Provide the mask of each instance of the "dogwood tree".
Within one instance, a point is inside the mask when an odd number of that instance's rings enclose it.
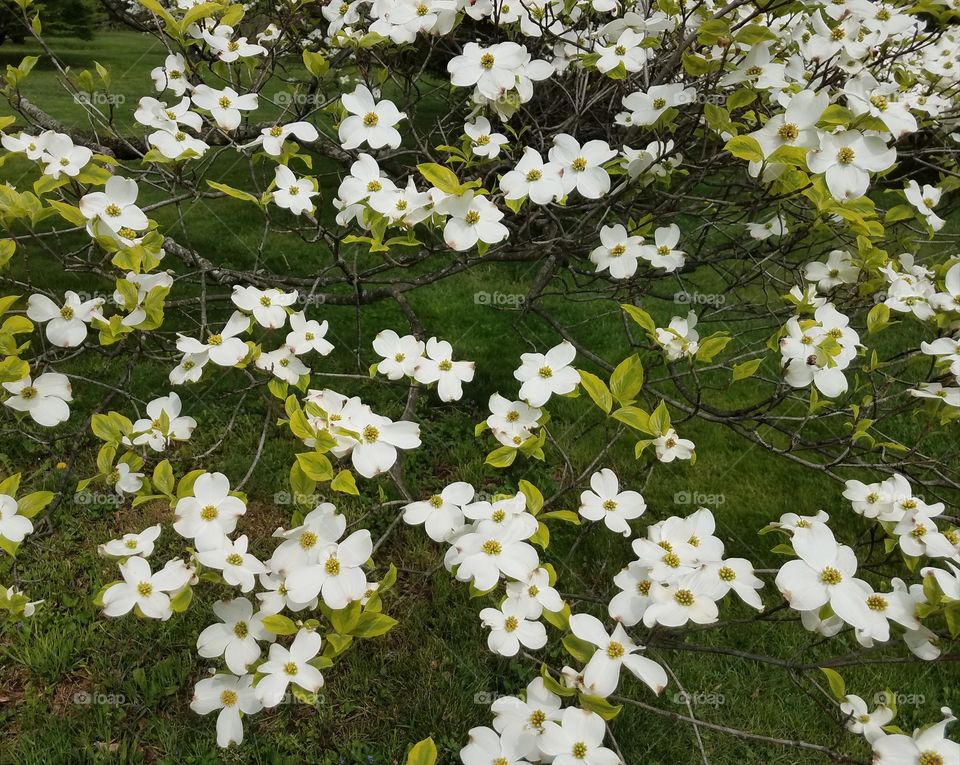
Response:
[[[21,23],[86,114],[82,127],[25,94],[37,56],[8,67],[0,86],[17,117],[2,118],[4,158],[26,163],[27,174],[0,187],[0,263],[5,267],[0,372],[5,433],[19,432],[59,454],[61,433],[75,434],[56,491],[40,490],[13,474],[0,484],[0,545],[8,556],[29,540],[37,515],[90,485],[168,507],[167,522],[91,544],[118,567],[96,598],[106,617],[171,619],[202,597],[219,619],[197,635],[197,653],[224,666],[197,684],[191,706],[199,715],[217,711],[217,743],[243,746],[243,717],[319,690],[357,639],[378,637],[396,625],[388,594],[398,576],[377,540],[316,493],[377,496],[369,510],[422,528],[447,570],[475,595],[490,651],[529,662],[530,684],[491,705],[491,726],[464,731],[463,763],[614,764],[625,757],[616,736],[619,715],[654,714],[683,725],[818,754],[831,761],[949,765],[960,757],[946,730],[951,710],[913,733],[896,727],[892,697],[873,707],[846,689],[842,669],[861,661],[946,661],[960,629],[958,418],[960,410],[960,273],[956,203],[960,179],[960,68],[956,2],[780,1],[761,2],[420,0],[230,2],[226,0],[109,0],[113,13],[166,50],[135,103],[113,104],[111,72],[69,70],[44,37],[44,15],[29,0],[15,0]],[[435,422],[417,422],[418,401],[469,403],[471,384],[485,375],[472,347],[416,313],[409,295],[480,267],[529,266],[520,316],[554,335],[513,360],[516,385],[481,403],[475,433],[502,493],[482,497],[470,483],[436,475],[432,494],[414,496],[404,477],[405,459]],[[856,756],[839,751],[835,734],[816,741],[705,722],[657,704],[667,686],[684,687],[668,662],[693,630],[722,634],[731,600],[838,648],[832,660],[760,656],[720,646],[712,650],[793,671],[804,691],[825,695],[837,730],[864,738]],[[730,433],[837,483],[832,507],[780,507],[753,542],[784,555],[780,568],[757,570],[748,558],[729,556],[710,507],[678,515],[646,505],[643,475],[662,462],[680,471],[709,456],[688,437],[691,419]],[[180,460],[177,447],[206,425],[175,391],[233,375],[283,414],[268,418],[246,476]],[[266,435],[287,438],[290,490],[298,507],[273,541],[236,533],[249,504],[241,488],[259,461]],[[572,596],[566,558],[552,557],[550,529],[587,523],[635,556],[602,592]],[[108,394],[94,411],[73,406],[72,358],[101,352],[165,366],[170,382],[142,411],[127,378],[97,381]],[[263,225],[247,266],[192,243],[190,205],[217,217],[227,202]],[[382,327],[371,346],[337,347],[324,307],[351,306],[359,314],[381,300],[399,305],[407,326]],[[586,463],[558,436],[551,420],[558,398],[579,395],[578,417],[605,432],[605,445]],[[618,354],[600,353],[554,310],[558,294],[593,316],[619,317]],[[38,254],[88,278],[90,296],[52,291],[20,269]],[[310,244],[311,261],[265,266],[259,257],[284,236]],[[0,590],[0,609],[19,621],[38,607],[13,582]],[[407,398],[395,411],[375,411],[362,398],[378,384],[395,386]],[[328,376],[324,365],[340,353],[369,365],[369,375]],[[616,476],[604,459],[626,445],[636,456],[636,472]],[[540,460],[553,468],[553,487],[524,480],[525,468]],[[169,561],[153,556],[156,539],[176,539],[181,553]],[[410,762],[435,761],[436,748],[427,740],[412,749]],[[569,664],[546,659],[560,645]]]

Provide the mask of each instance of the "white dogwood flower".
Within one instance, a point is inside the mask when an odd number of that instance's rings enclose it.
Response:
[[[246,506],[240,498],[231,495],[229,480],[223,473],[202,473],[194,482],[192,496],[181,497],[174,508],[175,520],[173,527],[176,532],[185,538],[193,539],[198,550],[207,550],[221,548],[226,536],[235,530],[238,518],[246,512]]]
[[[362,568],[372,554],[372,542],[369,530],[362,529],[353,533],[341,542],[328,545],[320,552],[317,562],[291,571],[286,579],[286,588],[291,598],[299,602],[308,602],[319,595],[325,604],[335,611],[344,608],[351,602],[362,598],[367,589],[367,580]]]
[[[638,260],[642,255],[641,247],[644,241],[642,237],[628,235],[626,228],[620,224],[610,226],[603,226],[600,231],[601,245],[592,250],[589,256],[591,261],[596,264],[598,273],[606,269],[614,279],[625,279],[634,275],[636,271]]]
[[[492,131],[490,122],[486,117],[480,116],[473,121],[464,124],[464,132],[471,140],[471,150],[474,155],[490,159],[496,158],[499,154],[503,145],[509,140],[503,134]]]
[[[285,326],[287,315],[285,308],[292,305],[296,302],[298,295],[297,291],[287,293],[275,288],[270,288],[262,290],[252,286],[245,286],[236,285],[233,290],[231,301],[241,310],[252,315],[258,324],[268,329],[275,329]]]
[[[617,624],[612,633],[608,634],[600,620],[590,614],[572,614],[570,618],[570,630],[579,638],[597,647],[596,651],[588,662],[584,670],[584,684],[589,693],[606,698],[615,691],[619,682],[620,668],[625,667],[658,695],[667,685],[667,673],[662,667],[652,660],[637,654],[642,648],[629,637],[622,624]]]
[[[437,383],[437,392],[441,400],[446,402],[459,400],[462,396],[462,383],[473,381],[475,362],[452,360],[453,350],[450,343],[431,337],[426,343],[424,355],[418,360],[413,373],[414,379],[423,384]]]
[[[160,524],[156,524],[139,533],[124,534],[121,538],[112,540],[98,546],[98,554],[105,557],[118,558],[124,558],[132,556],[137,556],[148,559],[153,554],[155,542],[161,532],[162,528]]]
[[[205,628],[199,635],[197,641],[198,654],[204,658],[215,658],[223,656],[228,669],[235,674],[242,675],[247,671],[247,667],[260,657],[261,651],[258,641],[272,640],[272,635],[263,627],[263,616],[259,613],[254,613],[252,603],[247,598],[238,598],[231,600],[219,600],[213,604],[213,612],[221,621]]]
[[[11,395],[4,401],[4,405],[16,411],[28,413],[37,424],[47,427],[52,427],[66,421],[70,414],[68,403],[72,401],[71,386],[67,377],[59,373],[45,373],[33,380],[29,375],[18,381],[2,383],[3,388]]]
[[[425,343],[412,335],[408,335],[401,337],[393,330],[383,330],[377,334],[373,342],[373,348],[382,358],[377,367],[377,371],[385,375],[391,380],[398,380],[406,376],[412,377],[425,349]]]
[[[100,311],[104,303],[104,298],[94,298],[84,301],[74,291],[66,291],[63,306],[59,307],[49,298],[41,294],[33,294],[28,298],[27,316],[34,321],[41,323],[46,322],[45,334],[52,344],[59,347],[76,347],[83,343],[87,335],[87,325],[95,319],[103,319]]]
[[[407,115],[399,111],[393,102],[388,100],[376,101],[370,89],[359,83],[353,92],[342,94],[341,101],[344,107],[350,115],[341,122],[338,131],[341,146],[345,149],[353,149],[365,143],[375,150],[387,146],[392,149],[399,148],[401,141],[400,133],[394,126]]]
[[[119,566],[123,581],[110,586],[102,595],[105,616],[117,617],[128,613],[135,608],[145,617],[163,620],[169,619],[173,612],[170,605],[170,594],[179,591],[188,584],[194,575],[194,570],[186,565],[179,559],[170,560],[159,572],[152,573],[148,562],[142,557],[135,556],[129,558]]]
[[[205,84],[199,84],[194,90],[192,96],[193,103],[201,109],[207,110],[211,115],[219,128],[226,131],[233,131],[240,125],[242,118],[242,113],[258,109],[258,97],[256,93],[240,94],[231,87],[227,86],[222,89],[215,89]]]
[[[521,355],[521,364],[514,372],[514,376],[521,384],[519,397],[532,407],[541,408],[554,394],[562,395],[570,393],[576,389],[580,381],[579,373],[571,365],[576,355],[576,349],[572,344],[565,340],[544,354],[534,353],[525,353]]]
[[[221,540],[220,545],[209,549],[199,549],[197,553],[198,560],[206,567],[220,571],[224,580],[228,585],[239,587],[243,593],[249,592],[254,588],[256,575],[266,572],[267,568],[263,563],[248,551],[248,539],[246,535],[242,535],[233,541],[224,536]]]
[[[602,717],[591,711],[572,706],[564,710],[560,722],[548,721],[544,723],[544,731],[540,738],[540,747],[543,753],[553,758],[552,765],[618,765],[621,759],[615,752],[603,746],[603,741],[606,734],[606,725]]]
[[[203,716],[219,709],[216,726],[218,747],[224,748],[243,742],[243,730],[241,713],[249,715],[259,712],[263,707],[253,686],[253,675],[246,674],[239,677],[222,673],[197,681],[189,708]]]
[[[298,178],[286,165],[278,165],[275,171],[274,183],[276,187],[272,194],[272,200],[277,206],[288,210],[295,215],[300,215],[311,212],[314,208],[311,199],[319,194],[314,181],[309,178]]]
[[[591,491],[581,492],[579,513],[585,518],[592,521],[603,521],[607,528],[624,536],[630,536],[631,532],[629,521],[642,515],[646,509],[646,503],[641,495],[634,491],[620,491],[619,482],[616,475],[608,467],[592,474],[590,479]]]
[[[256,686],[256,694],[264,707],[269,708],[276,706],[282,701],[289,685],[293,683],[309,693],[315,693],[324,685],[324,680],[319,669],[309,663],[319,652],[322,640],[321,635],[309,629],[300,629],[293,641],[289,649],[277,643],[273,643],[270,647],[267,660],[257,668],[258,675],[263,675]]]
[[[427,534],[433,541],[440,542],[446,541],[464,526],[463,506],[471,502],[475,493],[473,486],[465,482],[456,482],[447,486],[439,493],[426,500],[412,502],[404,506],[403,521],[410,525],[423,524]]]
[[[516,656],[521,645],[528,649],[535,650],[543,647],[547,641],[546,629],[541,622],[525,618],[523,607],[514,601],[506,600],[500,609],[487,607],[480,612],[480,617],[484,626],[490,629],[487,642],[490,650],[494,653],[504,656]]]

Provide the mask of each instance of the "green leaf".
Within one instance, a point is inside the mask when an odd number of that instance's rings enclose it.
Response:
[[[186,611],[193,599],[193,589],[189,586],[185,586],[171,598],[170,603],[171,609],[176,613],[182,613]]]
[[[310,479],[321,482],[330,481],[333,477],[333,468],[331,462],[325,455],[318,452],[304,452],[296,455],[297,462],[302,470]]]
[[[517,449],[505,446],[501,446],[488,454],[484,463],[497,468],[503,468],[512,465],[515,460],[517,453]]]
[[[605,720],[609,721],[615,718],[622,710],[622,705],[613,705],[608,701],[602,697],[580,693],[579,698],[580,706],[599,715]]]
[[[756,92],[750,88],[740,88],[728,97],[726,103],[727,109],[732,112],[736,109],[746,106],[753,102],[757,96]]]
[[[0,482],[0,493],[12,497],[14,497],[19,489],[21,474],[17,473],[9,476],[7,478]]]
[[[331,482],[330,486],[332,490],[342,493],[358,496],[359,494],[354,476],[350,470],[341,470]]]
[[[883,303],[878,303],[871,308],[867,316],[867,324],[868,334],[872,334],[881,330],[890,325],[890,310],[888,306]]]
[[[542,508],[544,503],[544,497],[538,488],[531,483],[525,480],[520,480],[518,487],[525,497],[526,501],[526,510],[536,516]]]
[[[181,498],[187,496],[192,495],[194,485],[198,477],[206,472],[200,468],[189,472],[180,479],[177,485],[177,497]]]
[[[843,701],[846,695],[845,688],[845,682],[838,672],[832,669],[826,668],[820,668],[820,671],[826,676],[832,695],[839,701]]]
[[[597,406],[602,409],[605,413],[609,414],[613,405],[613,398],[610,391],[607,386],[600,378],[593,374],[582,370],[577,370],[580,376],[581,383],[588,394]]]
[[[734,382],[752,377],[758,370],[762,363],[762,359],[758,358],[734,365],[732,372],[732,381]]]
[[[298,633],[298,627],[290,618],[281,614],[273,614],[263,618],[262,623],[265,630],[277,635],[292,635]]]
[[[628,304],[621,304],[621,308],[638,324],[642,327],[649,333],[654,334],[656,330],[656,323],[648,312],[636,306]]]
[[[303,62],[306,69],[316,78],[321,78],[329,69],[330,65],[326,58],[320,54],[309,50],[303,50]]]
[[[848,109],[838,104],[830,104],[821,115],[818,123],[827,126],[845,125],[854,119],[853,113]]]
[[[172,496],[175,485],[175,477],[171,466],[169,460],[164,460],[155,467],[152,480],[154,487],[166,495]]]
[[[406,765],[435,765],[438,755],[436,746],[432,738],[426,738],[413,746],[408,753],[406,761]]]
[[[561,642],[567,652],[580,663],[585,664],[590,660],[596,651],[596,647],[572,634],[564,636]]]
[[[665,403],[662,399],[650,417],[649,432],[653,435],[659,436],[665,434],[671,427],[671,419]]]
[[[716,333],[701,341],[696,353],[696,359],[702,361],[709,362],[726,347],[733,338],[725,333]]]
[[[361,617],[362,607],[359,601],[353,601],[342,609],[334,610],[326,606],[321,606],[321,610],[328,619],[336,632],[344,636],[349,636],[357,626]]]
[[[575,689],[561,684],[553,678],[545,664],[541,664],[541,673],[540,673],[547,690],[559,696],[568,698],[574,696],[576,693]]]
[[[424,163],[417,165],[417,169],[425,180],[433,186],[448,194],[457,195],[462,194],[465,189],[454,172],[444,166],[434,163]]]
[[[16,244],[15,240],[9,239],[0,240],[0,267],[4,266],[9,262],[16,250]]]
[[[2,550],[12,557],[15,557],[19,544],[11,541],[0,535],[0,550]]]
[[[725,149],[737,158],[749,161],[758,162],[762,162],[764,158],[761,148],[757,140],[749,136],[743,135],[732,138],[725,144]]]
[[[915,216],[916,212],[912,206],[907,204],[897,205],[888,210],[884,218],[885,223],[891,223],[911,219]]]
[[[568,510],[558,510],[545,513],[538,516],[541,521],[545,520],[554,519],[560,520],[577,525],[581,524],[581,517],[576,512]]]
[[[370,613],[368,612],[361,615],[355,627],[348,632],[356,637],[366,638],[379,636],[384,634],[391,630],[398,623],[396,619],[381,613]]]
[[[242,190],[234,188],[225,184],[207,180],[207,184],[214,189],[220,191],[228,196],[241,200],[254,203],[259,206],[260,200],[254,195]]]
[[[748,24],[736,32],[735,39],[739,42],[751,46],[764,41],[773,41],[777,39],[776,35],[766,26],[758,24]]]
[[[54,497],[54,493],[50,491],[38,491],[23,496],[17,502],[17,514],[29,518],[33,518],[40,512],[50,504]]]
[[[539,546],[544,550],[546,550],[549,544],[550,538],[549,528],[544,523],[540,522],[536,531],[529,539],[530,542]]]
[[[683,68],[686,73],[695,77],[704,75],[719,68],[719,60],[710,61],[701,56],[696,55],[689,53],[684,53],[682,57]]]
[[[569,630],[569,619],[571,614],[571,610],[568,604],[564,603],[562,610],[558,612],[554,612],[544,609],[542,615],[545,620],[553,626],[560,630],[565,631]]]
[[[621,362],[614,370],[610,378],[610,390],[613,396],[622,407],[632,404],[641,390],[644,380],[644,370],[638,356],[634,354]]]
[[[640,408],[633,406],[625,406],[612,413],[613,418],[636,430],[653,435],[660,435],[651,429],[650,420],[650,414]]]

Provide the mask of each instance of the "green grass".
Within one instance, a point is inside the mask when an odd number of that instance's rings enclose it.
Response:
[[[240,750],[216,750],[213,717],[199,718],[187,708],[193,685],[212,664],[196,657],[195,636],[212,620],[211,603],[227,591],[201,586],[189,611],[165,623],[100,617],[91,601],[98,588],[115,577],[115,565],[96,557],[97,543],[172,517],[164,506],[79,505],[68,498],[23,546],[14,568],[8,557],[0,560],[0,582],[18,581],[32,597],[46,600],[34,618],[0,634],[0,762],[395,763],[410,743],[432,734],[446,763],[453,763],[470,727],[490,724],[489,698],[519,691],[537,671],[530,663],[491,656],[477,614],[482,605],[443,570],[432,572],[444,552],[416,528],[398,527],[376,559],[401,567],[399,583],[384,605],[401,623],[389,635],[357,645],[329,671],[319,706],[285,705],[246,720],[246,740]],[[405,460],[405,474],[414,493],[423,496],[456,479],[471,481],[481,491],[513,490],[523,477],[550,494],[561,478],[559,463],[521,462],[506,472],[482,465],[492,440],[470,438],[492,392],[513,393],[512,370],[532,335],[541,350],[558,340],[534,315],[477,304],[476,292],[524,293],[539,266],[488,266],[412,294],[411,302],[428,332],[449,339],[480,371],[461,402],[442,405],[432,393],[422,396],[413,418],[422,424],[424,446]],[[695,509],[673,503],[678,491],[723,495],[714,512],[730,555],[743,555],[764,569],[779,565],[770,537],[758,538],[754,532],[785,511],[830,511],[842,533],[857,534],[863,527],[847,510],[838,485],[696,418],[680,428],[698,444],[698,462],[639,468],[629,443],[620,443],[605,461],[632,488],[642,488],[652,520]],[[848,736],[838,743],[830,705],[804,679],[776,667],[721,655],[666,649],[658,653],[691,693],[711,694],[723,703],[696,706],[700,718],[773,736],[804,739],[867,758],[866,746]],[[247,381],[240,374],[208,374],[200,385],[180,390],[186,412],[200,420],[194,439],[174,451],[179,473],[199,466],[198,455],[214,449],[202,463],[237,480],[248,471],[270,404],[257,392],[247,396],[222,445],[216,444]],[[377,410],[396,417],[403,409],[405,388],[324,377],[324,373],[365,374],[372,357],[369,341],[383,327],[406,328],[400,308],[386,301],[356,312],[348,307],[319,306],[310,313],[329,320],[336,353],[315,365],[314,387],[328,386],[362,396]],[[128,98],[116,115],[117,124],[129,129],[136,95],[149,92],[149,71],[164,55],[153,39],[124,33],[103,33],[92,43],[59,39],[53,44],[73,69],[91,68],[93,57],[113,71],[114,91]],[[632,557],[628,543],[601,529],[556,529],[547,559],[562,565],[560,589],[569,594],[609,593],[611,577]],[[923,705],[903,705],[899,722],[906,729],[938,718],[940,705],[960,706],[956,671],[915,664],[843,670],[850,691],[869,697],[884,688],[925,697]],[[189,244],[214,261],[251,268],[263,219],[240,201],[219,200],[188,213]],[[279,428],[270,428],[260,460],[245,488],[251,503],[239,529],[259,540],[254,551],[269,555],[269,532],[290,520],[291,508],[275,504],[297,445]],[[89,382],[75,382],[75,413],[90,413],[119,380],[142,402],[166,392],[169,362],[145,360],[128,370],[125,358],[86,353],[63,368]],[[848,637],[810,648],[817,641],[793,622],[748,625],[694,635],[695,643],[812,662],[856,650]],[[692,728],[643,710],[627,708],[613,727],[629,764],[698,762]],[[581,471],[611,433],[582,399],[551,403],[554,432]],[[544,302],[583,342],[612,363],[624,356],[614,334],[620,322],[613,307],[598,316],[595,305],[557,298]],[[3,471],[24,470],[24,486],[56,486],[61,477],[54,465],[69,454],[79,417],[61,428],[63,453],[52,453],[28,440],[7,439],[0,452]],[[822,757],[704,730],[704,746],[713,763],[814,763]],[[28,264],[18,261],[6,276],[54,290],[104,290],[83,273],[64,273],[44,254],[26,249]],[[278,272],[312,273],[330,257],[323,248],[280,233],[259,263]],[[42,59],[23,93],[67,122],[82,120],[83,110],[59,87],[53,66]],[[378,537],[393,519],[392,511],[369,513],[380,485],[394,499],[394,488],[382,480],[362,483],[360,498],[336,497],[339,507]],[[630,679],[620,691],[669,711],[687,713],[673,698],[673,684],[659,701]],[[209,176],[242,187],[249,184],[244,169],[218,164]],[[182,541],[167,530],[155,557],[179,555]],[[35,47],[4,45],[2,63],[16,63]],[[543,658],[555,668],[569,662],[555,639]],[[3,167],[3,176],[16,182],[29,167],[11,160]],[[721,611],[724,619],[746,618],[749,609],[730,601]],[[659,320],[683,311],[665,301],[652,307]],[[189,329],[189,323],[172,313],[164,330]],[[71,481],[93,472],[88,458],[76,466]],[[324,175],[324,203],[328,203],[338,181]],[[196,295],[185,282],[172,299]],[[174,221],[165,211],[158,216],[162,227]],[[564,503],[575,508],[576,491]],[[320,174],[337,170],[323,163]]]

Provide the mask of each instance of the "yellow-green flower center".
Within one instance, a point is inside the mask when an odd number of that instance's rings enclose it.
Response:
[[[866,602],[870,609],[876,611],[881,612],[886,610],[888,606],[888,601],[883,597],[879,595],[871,595]]]
[[[616,659],[623,657],[625,654],[625,647],[619,642],[615,641],[611,641],[608,645],[606,652],[609,658]]]
[[[830,585],[838,585],[842,580],[842,574],[835,568],[831,567],[827,567],[822,570],[820,579],[822,583]]]
[[[793,141],[797,139],[799,135],[799,130],[796,124],[790,123],[785,123],[778,129],[778,136],[785,141]]]
[[[491,539],[483,543],[482,548],[481,548],[484,553],[490,556],[500,555],[502,552],[502,546],[499,541]]]

